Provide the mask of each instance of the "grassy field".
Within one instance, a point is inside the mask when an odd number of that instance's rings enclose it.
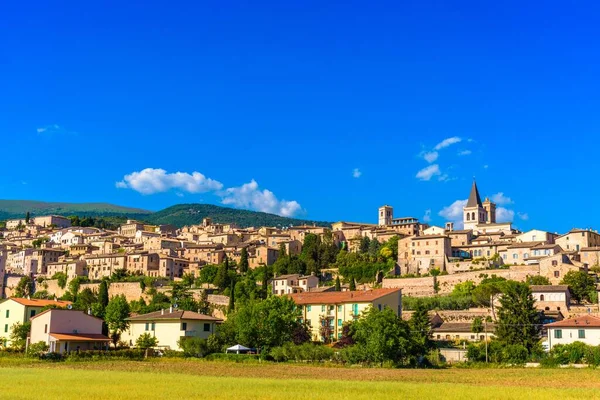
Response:
[[[551,399],[600,398],[600,372],[594,370],[486,369],[404,370],[321,367],[289,364],[239,364],[227,362],[211,362],[196,360],[156,360],[148,362],[115,361],[64,363],[46,363],[0,359],[0,399],[83,399],[87,400],[104,399],[259,399],[387,399],[459,398],[496,399]]]

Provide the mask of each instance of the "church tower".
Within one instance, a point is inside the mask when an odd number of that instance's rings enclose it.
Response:
[[[477,225],[484,224],[486,223],[486,211],[482,203],[477,186],[474,179],[472,186],[470,194],[466,205],[463,210],[463,221],[465,230],[471,230],[475,229]]]
[[[381,207],[380,206],[379,211],[378,222],[379,226],[387,226],[392,225],[393,213],[393,209],[391,206],[385,205]]]
[[[486,223],[491,224],[495,224],[496,222],[496,204],[490,201],[487,197],[483,203],[483,206],[486,211]]]

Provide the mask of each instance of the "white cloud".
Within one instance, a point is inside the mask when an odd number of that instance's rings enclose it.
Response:
[[[462,141],[462,139],[458,137],[451,137],[445,139],[441,142],[437,144],[433,149],[437,151],[448,147],[454,144],[458,143]]]
[[[489,167],[487,164],[483,166],[484,169],[488,169]]]
[[[456,229],[462,229],[464,225],[463,224],[463,209],[467,203],[467,199],[463,200],[457,200],[450,205],[443,208],[438,214],[439,216],[443,217],[446,221],[453,222]]]
[[[360,178],[362,174],[362,172],[358,169],[360,168],[354,168],[352,174],[353,177],[356,178]]]
[[[50,136],[51,135],[59,134],[62,135],[76,135],[77,133],[78,132],[70,131],[66,130],[64,127],[57,124],[50,124],[52,125],[48,125],[41,127],[36,128],[36,132],[41,135],[41,134]]]
[[[438,159],[439,153],[436,151],[432,151],[430,152],[426,152],[422,153],[422,157],[429,163],[433,163],[434,162]]]
[[[183,172],[168,173],[162,169],[147,168],[138,172],[134,172],[124,176],[123,180],[115,183],[117,188],[128,188],[146,195],[157,193],[166,192],[172,189],[178,189],[190,193],[202,193],[220,190],[224,186],[220,182],[211,179],[196,171],[190,174]]]
[[[416,174],[416,178],[417,178],[424,181],[429,181],[434,176],[438,176],[442,175],[438,164],[433,164],[429,166],[422,169]]]
[[[515,212],[512,210],[502,207],[498,207],[496,210],[496,219],[498,223],[507,222],[512,222],[514,219]]]
[[[529,219],[529,217],[527,213],[525,213],[517,212],[517,216],[522,220],[525,221]]]
[[[491,201],[497,204],[498,205],[506,205],[511,204],[514,202],[513,201],[510,197],[506,196],[505,196],[503,192],[499,192],[491,196]]]
[[[471,155],[472,153],[472,151],[470,150],[465,150],[458,152],[459,157],[460,156],[464,156]]]
[[[227,188],[221,195],[223,204],[244,208],[248,208],[259,211],[276,214],[287,217],[295,215],[302,209],[298,202],[294,201],[278,200],[272,192],[266,189],[260,190],[257,183],[254,179],[250,182],[238,187]]]
[[[423,216],[422,220],[427,223],[431,222],[432,218],[431,217],[431,209],[429,209],[425,211],[425,215]]]

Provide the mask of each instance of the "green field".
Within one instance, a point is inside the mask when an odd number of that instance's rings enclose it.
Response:
[[[408,370],[319,367],[289,364],[242,364],[193,360],[158,360],[147,362],[116,361],[59,363],[21,362],[0,359],[0,399],[87,399],[208,399],[383,399],[466,398],[489,399],[551,399],[600,398],[600,372],[594,370],[485,369]]]

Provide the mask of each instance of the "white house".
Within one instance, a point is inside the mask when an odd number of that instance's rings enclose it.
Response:
[[[298,274],[291,274],[289,275],[283,275],[272,279],[271,283],[272,287],[272,293],[276,295],[280,295],[296,293],[307,292],[318,286],[319,280],[316,276],[309,275],[307,276],[302,276]]]
[[[568,285],[531,285],[532,296],[536,302],[536,306],[539,310],[550,311],[565,311],[569,309],[571,300]]]
[[[600,345],[600,318],[589,315],[564,320],[544,325],[547,330],[548,338],[548,349],[559,344],[569,344],[577,341],[582,342],[588,345],[595,346]]]

